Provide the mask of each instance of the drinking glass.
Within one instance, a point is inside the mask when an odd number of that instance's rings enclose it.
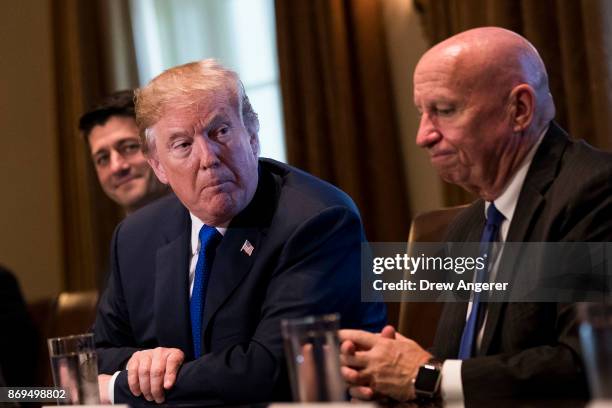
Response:
[[[49,338],[48,342],[53,378],[56,387],[60,387],[66,390],[67,400],[58,402],[65,405],[78,404],[99,404],[98,372],[96,355],[93,334],[80,334],[65,337]]]
[[[580,337],[584,360],[592,398],[598,400],[612,400],[612,303],[583,303],[579,305],[579,314],[581,322],[580,329]]]
[[[305,402],[324,401],[346,401],[345,385],[340,372],[338,328],[340,319],[338,314],[311,316],[295,319],[282,319],[281,327],[292,390],[295,401]]]

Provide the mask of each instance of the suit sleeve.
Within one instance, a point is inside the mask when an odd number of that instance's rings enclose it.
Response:
[[[495,398],[535,397],[539,398],[554,397],[558,398],[562,396],[580,398],[587,396],[587,388],[580,355],[580,348],[577,331],[576,311],[574,305],[561,305],[547,304],[538,309],[538,313],[543,313],[542,308],[555,308],[557,315],[557,338],[550,338],[550,344],[526,348],[521,351],[471,358],[463,362],[461,371],[464,395],[467,401]],[[517,321],[517,326],[522,323]]]
[[[196,360],[185,363],[180,369],[175,386],[165,394],[167,402],[197,399],[208,402],[240,403],[276,400],[291,397],[282,393],[289,389],[287,379],[280,328],[281,319],[316,314],[339,312],[343,317],[342,326],[359,324],[363,327],[378,331],[384,323],[384,306],[380,304],[361,304],[360,299],[360,253],[363,234],[360,220],[356,213],[344,207],[331,207],[307,219],[291,234],[283,246],[275,267],[266,286],[261,288],[265,293],[260,319],[252,337],[249,341],[231,346],[225,349],[207,354]],[[117,379],[115,390],[115,402],[133,402],[127,383],[127,376],[123,371]],[[355,310],[356,306],[369,309],[367,311]]]
[[[117,248],[117,242],[121,224],[116,228],[111,245],[111,271],[107,287],[99,302],[94,329],[94,335],[96,342],[96,349],[98,356],[98,364],[99,372],[103,374],[113,374],[117,371],[124,369],[127,362],[133,353],[141,349],[136,346],[130,326],[129,318],[118,271]]]

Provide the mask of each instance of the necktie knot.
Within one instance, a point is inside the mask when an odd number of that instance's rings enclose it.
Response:
[[[502,223],[505,219],[504,215],[498,210],[492,201],[487,210],[486,215],[486,225],[489,226],[500,227]]]
[[[216,228],[204,224],[201,228],[199,232],[200,248],[200,252],[206,251],[210,248],[214,248],[216,243],[221,239],[221,235]]]

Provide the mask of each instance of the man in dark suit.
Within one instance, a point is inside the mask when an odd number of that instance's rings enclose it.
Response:
[[[457,184],[481,197],[460,214],[449,228],[447,242],[500,242],[610,241],[612,237],[612,155],[597,150],[582,142],[574,141],[552,121],[555,111],[545,68],[535,48],[521,36],[504,29],[489,27],[466,31],[435,46],[424,55],[417,66],[414,77],[414,100],[422,117],[416,143],[429,151],[432,163],[444,180]],[[356,398],[367,399],[384,396],[407,401],[419,396],[441,396],[447,399],[464,399],[524,397],[584,397],[587,393],[578,337],[575,305],[556,303],[479,303],[473,293],[470,302],[446,304],[440,320],[433,348],[428,351],[387,326],[379,337],[356,330],[341,331],[344,375],[351,385],[350,393]],[[487,281],[512,281],[516,269],[506,268],[503,253],[500,264],[492,263],[485,271]]]
[[[100,186],[106,195],[113,201],[122,208],[123,212],[127,215],[169,193],[169,188],[159,181],[148,163],[140,144],[139,132],[135,119],[134,91],[130,89],[118,91],[105,96],[98,101],[79,118],[79,129],[90,153]],[[109,271],[108,265],[104,265],[98,272],[97,285],[101,290],[105,287]]]
[[[339,312],[344,327],[360,327],[367,330],[381,330],[386,318],[383,304],[360,302],[360,250],[364,235],[357,208],[348,196],[336,188],[290,166],[258,157],[258,121],[237,75],[209,59],[176,67],[161,74],[137,92],[136,114],[149,162],[161,182],[169,184],[175,193],[136,212],[117,227],[112,244],[112,271],[107,290],[101,299],[95,327],[95,337],[98,349],[102,400],[131,403],[193,401],[212,403],[243,403],[290,398],[280,333],[280,319]]]
[[[101,99],[97,104],[82,115],[79,121],[79,129],[90,151],[92,159],[100,185],[107,196],[116,203],[128,214],[168,193],[168,188],[157,180],[141,149],[138,128],[135,121],[134,94],[133,90],[123,90],[111,94]]]

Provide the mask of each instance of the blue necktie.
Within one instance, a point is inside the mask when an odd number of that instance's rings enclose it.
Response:
[[[193,289],[190,304],[190,311],[192,334],[195,358],[201,357],[201,346],[202,324],[203,309],[205,302],[206,290],[214,257],[215,249],[222,236],[214,227],[203,225],[199,233],[200,247],[194,277]]]
[[[498,240],[501,224],[505,218],[497,209],[492,202],[487,209],[486,223],[480,241],[479,255],[485,259],[484,268],[480,269],[476,268],[476,277],[475,282],[486,282],[488,273],[489,259],[491,255],[491,244]],[[472,307],[465,325],[461,340],[458,358],[462,360],[471,357],[475,338],[478,319],[478,313],[480,302],[481,292],[473,292]]]

